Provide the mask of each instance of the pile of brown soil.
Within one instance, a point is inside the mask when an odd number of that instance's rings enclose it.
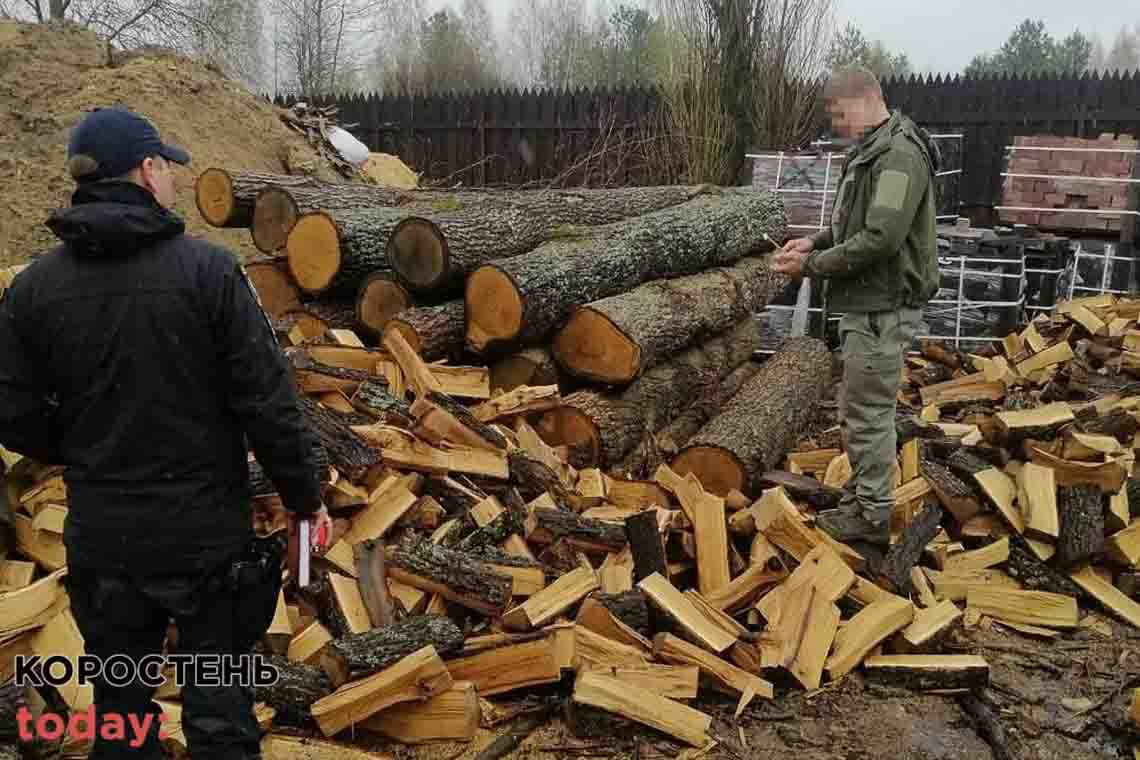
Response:
[[[0,188],[0,267],[21,263],[48,249],[56,239],[43,224],[50,210],[67,205],[74,185],[66,171],[66,147],[70,131],[86,110],[99,106],[124,105],[151,119],[166,140],[185,147],[193,156],[189,169],[179,169],[179,199],[175,210],[186,220],[189,231],[225,245],[242,256],[255,252],[246,230],[219,230],[204,224],[193,202],[193,182],[197,174],[213,165],[236,171],[288,172],[288,166],[302,166],[326,181],[339,179],[298,134],[288,129],[279,119],[280,110],[207,65],[162,51],[116,57],[115,65],[109,65],[106,46],[94,34],[71,27],[0,21]]]

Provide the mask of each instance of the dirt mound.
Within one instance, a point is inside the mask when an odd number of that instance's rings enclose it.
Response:
[[[179,199],[176,210],[186,221],[189,231],[223,244],[244,255],[254,252],[246,230],[219,230],[204,224],[193,201],[193,182],[198,173],[211,166],[250,171],[287,172],[287,165],[305,166],[321,178],[336,182],[337,177],[302,138],[279,121],[279,110],[208,66],[164,51],[151,51],[116,57],[114,66],[108,65],[106,47],[94,34],[74,28],[2,21],[0,25],[0,188],[0,267],[22,262],[52,246],[55,238],[43,223],[52,209],[68,205],[73,184],[65,170],[66,147],[70,130],[86,110],[99,106],[124,105],[155,122],[164,138],[188,149],[193,158],[189,169],[179,169]]]

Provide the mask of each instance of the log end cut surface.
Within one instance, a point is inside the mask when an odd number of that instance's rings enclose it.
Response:
[[[466,287],[467,345],[476,351],[482,351],[496,341],[508,341],[517,337],[522,329],[523,301],[518,289],[509,275],[494,266],[482,266],[469,276]]]
[[[572,374],[584,379],[605,383],[620,384],[632,381],[637,374],[641,363],[641,348],[606,316],[589,308],[584,308],[576,311],[553,341],[552,351],[559,364]]]
[[[411,298],[405,289],[388,275],[379,273],[368,276],[361,285],[356,302],[356,315],[358,322],[376,335],[380,335],[391,318],[412,305]],[[405,331],[404,337],[418,354],[419,349]]]
[[[263,308],[270,317],[280,317],[292,310],[301,308],[297,289],[284,268],[275,262],[253,262],[246,265],[245,272],[257,293]]]
[[[410,217],[397,225],[390,238],[387,251],[389,265],[404,281],[417,290],[429,289],[437,285],[448,271],[449,263],[449,252],[444,236],[435,224],[421,217]]]
[[[341,267],[342,261],[339,238],[336,226],[331,217],[323,213],[303,214],[289,234],[287,245],[288,264],[291,275],[302,290],[311,293],[319,293],[328,288]]]
[[[262,252],[271,253],[286,248],[288,237],[300,215],[296,203],[285,189],[270,187],[259,192],[255,201],[251,234],[255,246]]]
[[[580,457],[579,463],[597,464],[600,452],[600,434],[597,424],[583,411],[574,407],[564,406],[545,412],[537,423],[536,430],[544,442],[551,446],[567,446],[570,451],[578,453]]]
[[[226,225],[234,209],[233,190],[233,184],[229,174],[222,169],[214,168],[208,168],[198,177],[195,187],[196,204],[203,218],[210,224],[217,227],[221,227]]]
[[[673,459],[671,467],[677,474],[683,477],[691,472],[698,478],[705,490],[718,496],[724,497],[732,490],[746,492],[746,468],[733,453],[721,447],[709,445],[702,445],[688,448]]]

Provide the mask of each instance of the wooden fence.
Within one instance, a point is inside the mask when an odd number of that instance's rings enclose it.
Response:
[[[401,96],[353,95],[338,98],[340,122],[358,124],[351,130],[374,150],[395,153],[424,176],[472,185],[543,184],[559,178],[564,184],[619,185],[671,181],[668,145],[653,146],[660,138],[659,101],[653,89],[625,89],[569,92],[540,91]],[[1140,72],[1105,76],[1057,77],[1009,77],[977,79],[913,77],[884,83],[887,101],[936,133],[962,133],[960,199],[964,210],[982,211],[998,204],[1005,148],[1016,135],[1037,134],[1096,138],[1103,133],[1140,135]],[[757,146],[760,150],[788,146]]]

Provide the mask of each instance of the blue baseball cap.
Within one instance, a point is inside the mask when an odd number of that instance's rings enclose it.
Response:
[[[182,165],[189,164],[190,156],[184,149],[163,142],[153,124],[141,116],[123,107],[97,108],[84,117],[72,130],[68,147],[68,170],[77,182],[90,182],[122,176],[141,164],[148,157],[159,156]]]

